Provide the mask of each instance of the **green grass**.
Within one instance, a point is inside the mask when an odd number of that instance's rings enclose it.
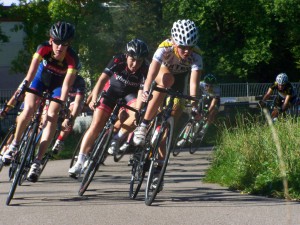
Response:
[[[255,117],[238,116],[236,125],[232,127],[225,126],[217,142],[216,150],[213,155],[213,162],[207,173],[205,180],[207,182],[212,182],[227,186],[232,189],[239,190],[248,193],[284,198],[283,179],[279,166],[279,161],[277,151],[270,128],[266,122],[261,122]],[[288,118],[275,124],[275,128],[278,135],[283,154],[283,161],[286,167],[286,175],[288,182],[288,190],[292,199],[300,199],[300,128],[299,123],[296,119]]]

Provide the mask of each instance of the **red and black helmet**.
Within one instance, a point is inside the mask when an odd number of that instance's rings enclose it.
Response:
[[[128,55],[136,59],[143,59],[147,57],[149,53],[148,48],[148,47],[145,42],[142,41],[138,39],[134,39],[127,43],[125,51]]]
[[[66,42],[70,41],[74,38],[75,30],[74,26],[72,24],[62,21],[63,22],[58,22],[52,25],[50,31],[50,37],[57,41]]]

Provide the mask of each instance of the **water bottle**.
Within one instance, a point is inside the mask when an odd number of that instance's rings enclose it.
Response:
[[[197,134],[199,130],[200,126],[199,122],[198,124],[197,122],[194,127],[194,134]]]
[[[160,125],[158,126],[157,126],[151,140],[151,145],[154,145],[157,139],[159,131],[161,127]]]

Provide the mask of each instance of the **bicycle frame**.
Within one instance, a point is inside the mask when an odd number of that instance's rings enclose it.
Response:
[[[53,99],[48,92],[43,93],[42,95],[35,91],[28,88],[26,88],[25,91],[30,92],[39,96],[40,100],[35,114],[31,122],[27,128],[24,133],[28,134],[23,136],[26,139],[23,139],[19,149],[17,152],[15,162],[16,160],[17,169],[6,201],[6,205],[9,205],[13,197],[18,184],[21,184],[23,179],[26,175],[34,158],[35,149],[38,142],[37,143],[36,139],[38,135],[40,119],[45,105],[45,102],[48,98],[50,101],[54,101],[60,104],[62,104],[61,100],[57,99]]]
[[[177,98],[185,98],[183,99],[198,101],[198,99],[194,97],[188,96],[190,95],[185,95],[177,91],[170,89],[164,89],[156,87],[154,89],[158,91],[167,93],[170,99],[167,105],[163,110],[162,115],[162,120],[160,128],[157,139],[154,144],[153,152],[150,159],[151,163],[147,179],[147,182],[145,194],[145,204],[149,206],[151,205],[160,189],[168,163],[169,159],[172,140],[174,124],[174,120],[171,116],[172,109],[174,104],[174,99]],[[163,160],[158,159],[159,150],[158,150],[161,145],[162,139],[166,139],[165,141],[166,145],[166,149],[165,156]],[[152,185],[154,176],[155,168],[159,164],[161,165],[161,169],[159,174],[157,178],[157,183],[155,189]]]

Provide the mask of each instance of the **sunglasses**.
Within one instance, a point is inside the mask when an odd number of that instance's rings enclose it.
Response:
[[[71,44],[67,41],[63,42],[64,41],[57,40],[53,40],[54,44],[59,45],[65,46],[69,46]]]
[[[184,51],[188,50],[188,51],[192,50],[193,46],[188,46],[178,45],[178,49],[179,48]]]

